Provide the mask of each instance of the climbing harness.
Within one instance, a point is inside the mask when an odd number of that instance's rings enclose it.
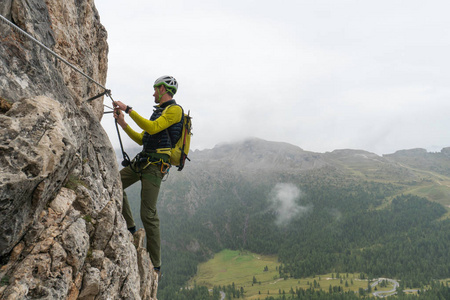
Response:
[[[168,174],[169,170],[171,166],[170,164],[166,162],[162,159],[161,159],[157,161],[151,161],[148,157],[147,162],[147,163],[142,169],[142,170],[146,169],[149,165],[158,165],[160,166],[160,170],[162,174]]]
[[[164,175],[168,174],[171,166],[172,165],[162,158],[158,158],[158,154],[157,153],[155,157],[151,153],[147,153],[143,151],[139,153],[130,161],[129,162],[128,166],[130,167],[132,171],[136,173],[140,173],[151,165],[155,165],[160,167],[160,172]]]
[[[101,84],[89,76],[62,57],[50,49],[42,43],[26,32],[2,15],[0,13],[0,20],[11,27],[14,31],[15,30],[37,44],[49,53],[86,78],[100,87],[105,91],[97,95],[86,100],[86,102],[90,102],[100,97],[105,95],[110,98],[113,103],[115,103],[111,95],[111,91]],[[119,129],[118,128],[117,119],[115,119],[115,124],[119,139],[121,149],[123,157],[122,166],[130,165],[130,161],[129,157],[124,150],[120,135]],[[113,110],[105,113],[113,113],[114,109],[105,105],[104,106]]]

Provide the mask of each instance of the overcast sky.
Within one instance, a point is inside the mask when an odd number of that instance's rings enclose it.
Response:
[[[149,117],[153,106],[153,81],[161,75],[172,75],[179,81],[179,90],[174,99],[193,115],[194,128],[191,149],[207,149],[219,144],[253,137],[290,143],[309,151],[324,152],[340,149],[361,149],[380,154],[389,154],[401,149],[424,148],[430,151],[438,151],[450,145],[450,1],[414,1],[318,0],[252,1],[248,0],[204,1],[94,0],[103,24],[108,32],[109,60],[107,87],[112,90],[113,98],[131,106],[141,115]],[[111,114],[105,116],[102,122],[114,146],[119,146]],[[122,132],[125,148],[135,144]],[[134,129],[138,129],[131,119],[126,119]]]

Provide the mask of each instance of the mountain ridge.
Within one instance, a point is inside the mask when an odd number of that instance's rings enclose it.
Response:
[[[308,151],[286,142],[274,142],[256,138],[252,138],[233,143],[222,143],[210,149],[192,151],[189,156],[193,162],[187,162],[186,169],[197,168],[194,162],[199,161],[207,166],[215,167],[248,168],[259,170],[272,170],[278,168],[284,171],[312,170],[327,167],[345,170],[357,170],[362,174],[372,179],[387,173],[393,178],[397,176],[404,181],[409,179],[414,180],[420,178],[410,170],[421,167],[419,158],[432,160],[432,166],[427,166],[427,170],[434,171],[441,175],[449,176],[450,172],[437,168],[438,165],[450,166],[450,148],[446,147],[439,152],[429,152],[421,148],[398,150],[391,154],[379,155],[369,151],[352,149],[339,149],[323,153]]]
[[[161,188],[158,209],[161,221],[164,252],[169,262],[166,266],[171,278],[164,286],[174,284],[183,285],[189,272],[177,273],[180,265],[190,265],[193,271],[197,263],[224,249],[247,250],[262,254],[277,254],[282,262],[291,266],[286,268],[287,276],[299,277],[314,274],[330,272],[337,269],[343,272],[367,272],[375,276],[404,276],[411,278],[412,271],[397,267],[384,270],[366,253],[371,253],[377,257],[390,253],[383,261],[383,267],[391,257],[399,256],[399,249],[408,249],[409,260],[418,260],[413,250],[421,240],[413,238],[416,232],[427,232],[424,243],[438,243],[445,239],[445,234],[435,229],[448,226],[450,198],[450,177],[446,175],[445,168],[435,168],[450,163],[450,159],[445,150],[437,153],[403,150],[390,155],[381,156],[364,150],[340,149],[324,153],[315,153],[287,143],[265,141],[260,139],[248,139],[243,141],[218,145],[212,149],[192,151],[182,172],[170,171],[168,178]],[[420,276],[420,281],[442,273],[446,266],[439,267],[430,261],[421,261],[419,269],[431,264],[439,272],[430,270]],[[441,252],[435,254],[436,260],[442,262],[446,256]],[[175,259],[178,266],[171,266]],[[424,157],[421,161],[414,157]],[[364,260],[370,268],[364,266]]]
[[[336,174],[357,180],[365,180],[379,182],[391,182],[403,186],[406,192],[408,186],[414,185],[433,186],[443,190],[439,196],[428,197],[433,201],[437,201],[445,205],[450,205],[450,200],[445,198],[448,193],[447,188],[450,184],[450,147],[445,147],[439,152],[427,152],[424,148],[402,149],[390,154],[379,155],[369,151],[358,149],[338,149],[323,153],[308,151],[298,146],[284,142],[267,141],[259,138],[250,138],[235,142],[218,144],[211,149],[195,150],[188,153],[191,161],[187,161],[184,170],[180,172],[171,171],[166,182],[163,186],[162,192],[165,193],[164,186],[184,182],[190,177],[206,184],[209,178],[216,177],[239,178],[250,176],[263,182],[267,179],[267,174],[274,174],[281,180],[289,181],[289,177],[309,173],[323,173]],[[132,147],[129,152],[138,153],[142,147]],[[121,151],[116,150],[117,158],[121,158]],[[418,193],[423,197],[423,193]]]

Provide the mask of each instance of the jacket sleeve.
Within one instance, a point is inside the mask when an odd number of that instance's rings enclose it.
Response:
[[[182,117],[182,108],[178,105],[173,105],[164,110],[160,117],[153,121],[147,119],[139,115],[136,111],[132,110],[130,116],[136,123],[140,128],[152,135],[164,130],[172,125],[177,123],[181,121]],[[143,131],[141,134],[141,144],[142,142],[142,137],[144,133]],[[130,136],[133,140],[135,139],[131,136]]]
[[[128,124],[127,126],[124,130],[130,138],[138,144],[142,146],[143,142],[142,141],[145,131],[142,131],[141,133],[134,131]]]

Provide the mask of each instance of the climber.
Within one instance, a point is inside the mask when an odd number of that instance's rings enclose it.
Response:
[[[156,105],[149,121],[141,116],[131,107],[119,101],[113,103],[115,111],[114,116],[118,123],[132,140],[143,146],[143,150],[134,158],[130,165],[123,168],[120,172],[123,190],[138,181],[141,180],[141,198],[140,215],[146,232],[147,242],[147,249],[155,269],[160,277],[161,255],[159,219],[156,205],[161,182],[165,174],[170,155],[170,148],[174,145],[181,135],[182,123],[182,109],[173,98],[178,89],[178,85],[176,79],[170,76],[162,76],[155,81],[153,95]],[[131,233],[135,232],[136,228],[126,193],[123,191],[123,207],[122,212],[127,223],[127,226]],[[131,118],[143,131],[139,133],[133,130],[126,122],[123,112],[127,113]]]

